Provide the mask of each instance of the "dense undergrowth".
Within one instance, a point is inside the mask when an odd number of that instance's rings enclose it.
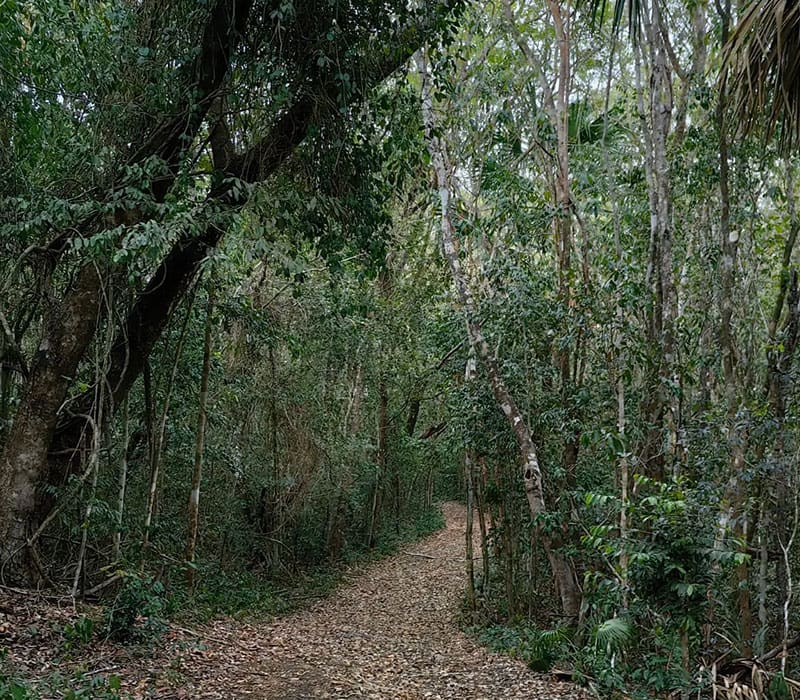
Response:
[[[179,587],[171,598],[175,613],[182,620],[202,620],[219,615],[243,616],[251,618],[286,614],[330,593],[341,580],[343,575],[352,568],[395,552],[404,544],[428,535],[444,526],[440,509],[434,506],[418,514],[416,518],[405,521],[397,528],[392,527],[380,533],[373,548],[355,548],[345,551],[338,562],[298,571],[287,579],[267,580],[252,572],[227,573],[219,570],[202,570],[199,579],[204,583],[193,592]]]
[[[122,690],[122,679],[118,673],[99,673],[81,669],[81,663],[91,664],[100,644],[108,654],[108,643],[122,654],[147,658],[159,644],[171,625],[201,624],[219,616],[233,616],[253,624],[300,609],[331,593],[345,575],[369,562],[393,554],[403,545],[433,533],[445,525],[439,507],[432,507],[399,524],[379,533],[374,547],[348,550],[337,564],[309,568],[283,580],[268,580],[254,573],[229,573],[218,571],[200,571],[202,584],[192,591],[181,585],[169,589],[151,575],[140,572],[123,572],[116,593],[100,605],[92,606],[66,623],[51,622],[47,631],[31,627],[21,635],[22,642],[49,645],[54,670],[35,674],[21,673],[11,665],[7,650],[0,649],[0,700],[35,700],[55,696],[63,700],[113,700],[128,697]],[[56,670],[64,661],[74,669],[69,673]],[[180,582],[184,579],[177,575],[173,580]]]

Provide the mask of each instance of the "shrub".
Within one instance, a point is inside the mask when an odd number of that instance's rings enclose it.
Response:
[[[153,641],[167,630],[166,618],[167,601],[163,584],[146,574],[129,574],[124,575],[123,585],[114,600],[105,611],[105,631],[109,637],[118,641],[140,643]]]

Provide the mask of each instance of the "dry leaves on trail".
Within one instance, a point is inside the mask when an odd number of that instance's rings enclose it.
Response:
[[[200,663],[192,666],[189,684],[198,698],[269,698],[277,700],[301,700],[305,698],[446,699],[549,699],[586,697],[579,688],[532,673],[522,662],[489,652],[459,630],[456,618],[464,584],[464,508],[456,504],[445,504],[446,528],[400,553],[370,565],[332,595],[301,612],[257,628],[234,621],[217,621]]]
[[[220,619],[191,630],[174,625],[156,652],[145,658],[126,655],[122,648],[110,662],[105,653],[109,647],[98,649],[122,680],[124,693],[131,698],[176,698],[301,700],[317,698],[395,700],[558,700],[581,700],[588,697],[579,687],[531,672],[522,662],[489,651],[459,630],[457,617],[464,586],[464,507],[445,503],[446,528],[418,542],[406,550],[359,569],[330,596],[293,615],[256,625],[233,619]]]

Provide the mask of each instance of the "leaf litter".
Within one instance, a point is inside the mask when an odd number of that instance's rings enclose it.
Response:
[[[522,661],[489,651],[459,629],[459,607],[465,584],[465,508],[457,503],[443,504],[446,527],[405,550],[357,569],[331,595],[292,615],[257,624],[231,618],[217,619],[191,629],[174,624],[162,642],[147,655],[131,653],[109,641],[92,645],[93,659],[60,660],[62,671],[76,665],[85,675],[112,672],[121,677],[123,696],[134,698],[176,698],[294,700],[316,699],[433,700],[584,700],[590,696],[579,687],[530,670]],[[25,631],[35,621],[48,621],[40,629],[67,624],[81,614],[80,608],[4,591],[0,596],[0,629],[18,630],[18,634],[0,637],[0,645],[6,646],[10,661],[28,675],[54,668],[53,652],[41,637],[26,640]]]

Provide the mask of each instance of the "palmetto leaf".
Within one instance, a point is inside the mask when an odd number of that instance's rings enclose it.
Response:
[[[729,90],[741,129],[744,133],[763,123],[769,136],[780,126],[781,145],[787,151],[797,144],[800,133],[800,0],[755,0],[745,11],[726,48],[722,85],[723,89]]]
[[[632,637],[632,628],[629,622],[621,618],[616,617],[606,620],[595,627],[593,634],[595,642],[598,647],[607,648],[612,651],[622,650]]]

